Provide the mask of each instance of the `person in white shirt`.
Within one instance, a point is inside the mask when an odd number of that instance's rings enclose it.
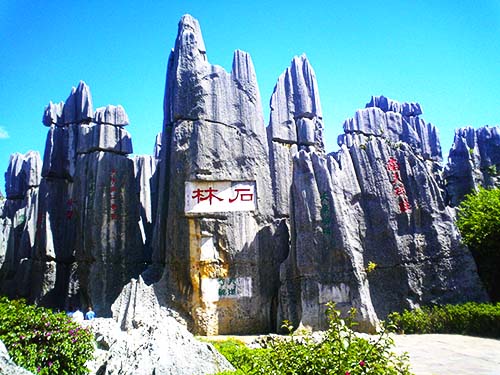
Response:
[[[82,312],[77,308],[77,309],[74,313],[73,311],[72,317],[76,322],[81,323],[84,321],[84,317]]]

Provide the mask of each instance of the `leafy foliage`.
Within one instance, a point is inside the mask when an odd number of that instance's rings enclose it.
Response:
[[[477,265],[480,276],[493,301],[500,301],[500,188],[490,189],[479,188],[477,192],[467,195],[459,206],[457,225],[464,240],[471,250]]]
[[[401,333],[415,334],[436,333],[448,333],[473,335],[487,337],[500,338],[500,303],[492,304],[470,303],[458,305],[449,305],[429,307],[424,307],[410,311],[406,310],[402,313],[393,313],[389,315],[388,321],[395,330]]]
[[[72,375],[86,374],[89,372],[85,365],[86,361],[92,358],[94,348],[93,341],[93,335],[87,328],[83,328],[77,323],[63,313],[53,313],[51,310],[26,304],[24,300],[14,300],[10,301],[3,296],[0,300],[0,338],[6,346],[14,362],[18,365],[38,374],[47,375],[51,374]]]
[[[489,251],[498,249],[498,243],[492,242],[500,240],[500,189],[485,189],[480,187],[478,191],[472,194],[467,195],[464,200],[460,203],[459,207],[457,225],[462,235],[464,242],[468,245],[478,249],[478,251]]]
[[[219,351],[237,368],[236,372],[226,372],[223,374],[266,374],[270,375],[291,374],[325,374],[346,375],[369,374],[405,375],[410,374],[407,362],[407,356],[398,356],[391,351],[394,344],[386,331],[382,331],[375,341],[366,339],[355,334],[351,328],[356,325],[354,321],[356,310],[352,309],[346,320],[341,319],[339,311],[335,310],[335,304],[330,304],[327,312],[330,326],[321,338],[314,338],[312,334],[297,337],[292,331],[293,327],[286,321],[284,327],[290,330],[290,334],[287,338],[277,337],[272,337],[264,349],[249,349],[242,344],[234,341],[214,344]]]

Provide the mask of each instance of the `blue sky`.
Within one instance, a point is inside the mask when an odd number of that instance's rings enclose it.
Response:
[[[95,108],[109,104],[123,104],[132,123],[128,126],[136,154],[152,153],[155,136],[162,126],[162,107],[167,59],[176,37],[178,21],[183,14],[190,13],[200,21],[209,61],[230,70],[233,51],[239,48],[250,53],[256,69],[267,123],[269,98],[278,77],[294,56],[306,53],[316,72],[324,115],[326,144],[328,151],[335,151],[337,135],[341,134],[343,121],[368,102],[371,95],[384,95],[400,101],[418,101],[425,111],[421,117],[439,127],[444,154],[448,153],[455,127],[494,125],[500,123],[500,0],[467,1],[351,1],[216,1],[203,0],[125,1],[48,1],[2,0],[0,4],[0,189],[5,192],[3,178],[11,152],[37,150],[42,154],[48,129],[40,122],[47,102],[65,100],[73,86],[83,79],[90,87]]]

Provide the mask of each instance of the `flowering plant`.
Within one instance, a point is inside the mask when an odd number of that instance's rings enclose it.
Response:
[[[88,329],[81,326],[63,313],[53,313],[50,309],[28,305],[22,300],[14,300],[10,301],[3,296],[0,300],[0,338],[6,346],[14,362],[18,365],[36,374],[44,375],[61,374],[81,375],[89,372],[85,365],[86,361],[92,358],[94,348],[93,341],[93,335]]]

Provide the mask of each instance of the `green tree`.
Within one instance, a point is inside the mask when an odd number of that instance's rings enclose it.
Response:
[[[476,262],[480,276],[489,294],[493,301],[500,301],[500,188],[490,189],[480,188],[477,192],[467,195],[463,201],[459,204],[457,225],[460,231],[464,241],[470,248]]]

